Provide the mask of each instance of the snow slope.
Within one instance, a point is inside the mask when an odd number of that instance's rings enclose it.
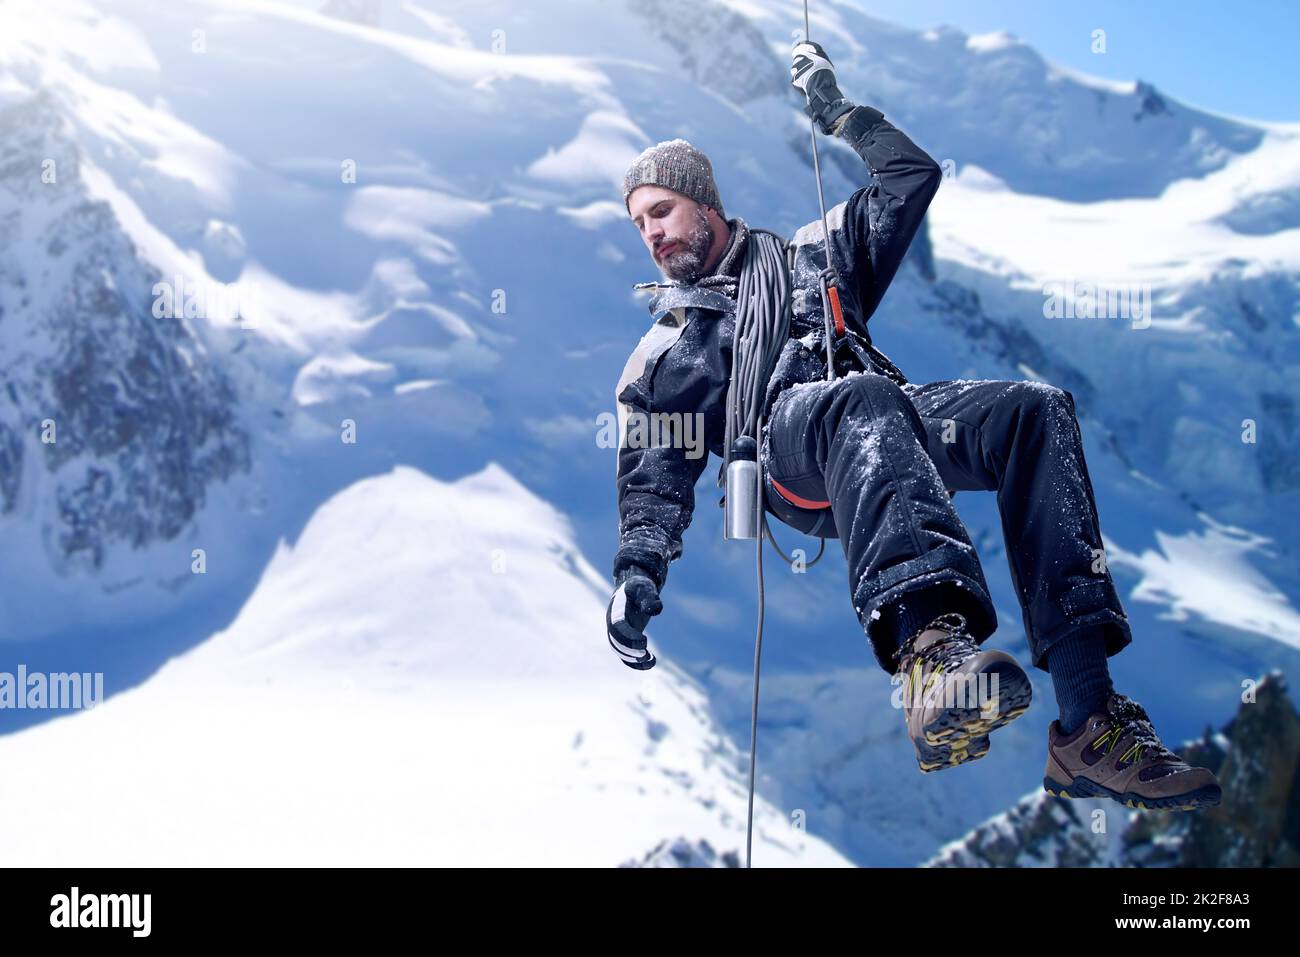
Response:
[[[9,865],[145,866],[240,865],[612,866],[641,860],[664,840],[706,845],[734,864],[745,860],[745,759],[717,728],[703,690],[668,659],[645,681],[602,650],[603,580],[575,549],[566,520],[496,465],[452,484],[404,467],[361,481],[323,504],[292,546],[283,543],[234,623],[202,646],[168,663],[150,681],[95,708],[0,739],[0,766],[41,771],[0,790],[0,817],[24,823],[0,835],[0,859]],[[842,866],[849,863],[822,840],[792,827],[782,813],[761,799],[756,805],[756,865]]]

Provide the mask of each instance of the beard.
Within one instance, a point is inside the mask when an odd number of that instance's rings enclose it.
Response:
[[[677,281],[694,282],[702,276],[708,253],[714,241],[714,233],[703,207],[698,207],[696,215],[696,220],[685,237],[673,238],[668,241],[676,244],[677,248],[672,251],[666,259],[658,261],[661,271],[666,278]]]

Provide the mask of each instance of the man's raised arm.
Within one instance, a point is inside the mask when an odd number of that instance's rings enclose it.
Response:
[[[872,107],[852,104],[838,89],[832,64],[817,43],[801,43],[795,47],[791,82],[809,96],[806,111],[826,134],[843,138],[865,162],[871,180],[842,204],[827,212],[835,263],[842,277],[856,294],[864,323],[876,309],[897,270],[942,180],[940,165]]]

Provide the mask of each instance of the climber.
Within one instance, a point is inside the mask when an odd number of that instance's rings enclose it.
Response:
[[[812,517],[832,521],[847,560],[851,598],[879,666],[913,691],[944,680],[996,677],[997,706],[940,696],[905,696],[905,723],[922,772],[949,768],[987,755],[990,734],[1025,712],[1031,697],[1030,679],[1012,654],[982,647],[998,624],[977,552],[950,499],[957,489],[996,491],[1012,578],[1020,602],[1032,664],[1050,674],[1061,714],[1048,727],[1046,791],[1070,797],[1105,796],[1136,807],[1172,809],[1217,805],[1221,790],[1211,770],[1189,766],[1163,745],[1143,708],[1113,688],[1106,660],[1132,642],[1129,624],[1109,573],[1072,393],[1033,381],[959,380],[913,383],[872,343],[867,327],[940,184],[941,168],[878,111],[843,97],[831,62],[819,44],[800,41],[793,49],[792,83],[807,99],[805,110],[825,135],[841,138],[864,161],[864,184],[820,219],[801,227],[790,240],[793,312],[789,335],[765,391],[761,448],[769,510],[804,532]],[[630,357],[615,391],[621,419],[654,412],[703,414],[706,448],[723,456],[725,398],[731,372],[735,303],[750,230],[743,218],[726,218],[708,158],[683,139],[673,139],[644,150],[627,170],[622,191],[631,221],[667,283],[649,305],[656,320]],[[607,612],[608,640],[627,666],[641,670],[655,665],[643,628],[662,608],[660,593],[694,510],[694,487],[709,457],[688,458],[681,448],[621,444],[616,457],[620,537],[613,567],[616,588]],[[828,376],[826,336],[832,332],[817,279],[828,266],[827,234],[843,334],[832,334],[834,375]]]

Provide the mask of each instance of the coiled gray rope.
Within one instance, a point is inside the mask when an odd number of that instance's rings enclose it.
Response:
[[[734,442],[743,435],[761,441],[758,426],[768,380],[789,334],[792,310],[790,298],[791,282],[785,243],[782,238],[767,230],[751,229],[737,290],[732,375],[726,403],[725,464],[729,466]]]

